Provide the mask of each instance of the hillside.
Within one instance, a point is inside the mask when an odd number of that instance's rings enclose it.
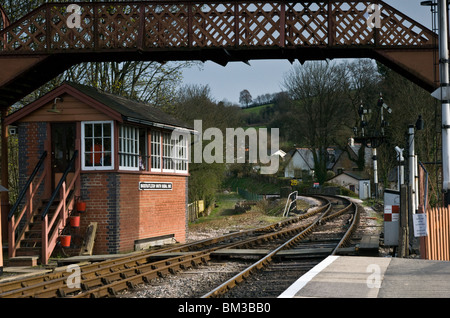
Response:
[[[228,189],[232,191],[237,191],[237,188],[245,189],[249,192],[256,194],[280,194],[280,186],[276,184],[264,182],[260,181],[250,177],[230,177],[225,180],[223,184],[223,188]]]
[[[267,104],[256,106],[251,106],[246,108],[242,108],[242,112],[244,117],[245,122],[250,126],[254,127],[255,126],[261,127],[265,127],[270,121],[273,117],[274,111],[274,103],[269,103],[271,104]]]

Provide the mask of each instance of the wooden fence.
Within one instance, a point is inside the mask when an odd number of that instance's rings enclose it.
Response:
[[[195,201],[192,203],[188,204],[188,220],[189,222],[193,222],[205,211],[204,200],[197,200],[199,201]]]
[[[427,225],[428,235],[421,240],[421,250],[422,258],[430,260],[439,260],[450,261],[450,246],[449,242],[450,236],[450,212],[449,208],[438,207],[436,208],[427,208]]]
[[[427,229],[427,236],[421,237],[420,242],[420,250],[421,258],[431,260],[439,260],[450,261],[450,211],[449,207],[430,207],[429,201],[430,195],[429,190],[436,195],[436,190],[431,182],[428,182],[428,173],[423,164],[419,163],[418,167],[419,181],[419,195],[418,210],[420,214],[426,211]]]

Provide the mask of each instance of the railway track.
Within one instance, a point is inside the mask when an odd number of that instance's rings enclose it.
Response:
[[[19,298],[23,297],[44,298],[56,297],[75,298],[82,298],[91,297],[96,298],[117,296],[121,291],[134,288],[143,283],[149,283],[153,280],[211,262],[215,252],[227,249],[246,249],[266,246],[272,251],[259,261],[240,273],[232,277],[224,290],[230,290],[230,285],[235,285],[248,277],[256,269],[262,269],[272,262],[277,253],[288,248],[295,248],[295,244],[305,244],[300,241],[316,227],[325,224],[343,214],[354,215],[348,212],[352,209],[357,210],[352,203],[348,203],[343,209],[332,209],[333,203],[324,198],[320,198],[324,204],[310,212],[289,218],[284,221],[266,227],[224,235],[219,237],[157,250],[143,252],[113,260],[100,262],[78,267],[73,271],[63,271],[16,281],[0,284],[0,298]],[[215,289],[203,297],[215,297],[224,293]],[[339,245],[345,244],[345,240],[340,238]],[[279,246],[273,249],[266,245]],[[354,217],[355,223],[358,217]]]
[[[305,240],[307,237],[316,236],[312,241],[316,245],[318,236],[324,238],[324,232],[327,232],[326,238],[329,240],[330,236],[339,240],[337,244],[332,245],[332,249],[330,255],[336,254],[338,250],[348,244],[351,235],[356,229],[359,219],[359,211],[357,205],[345,199],[338,199],[334,198],[335,201],[346,201],[347,204],[341,208],[335,208],[333,212],[332,204],[312,222],[298,233],[283,243],[278,245],[266,255],[216,288],[202,296],[202,298],[221,297],[236,297],[240,298],[247,297],[273,297],[278,295],[301,275],[313,267],[326,257],[322,256],[309,254],[306,261],[300,260],[274,264],[273,261],[280,252],[289,249],[301,248],[301,245],[305,246]],[[263,286],[256,284],[258,287],[249,288],[249,281],[254,281],[262,282]],[[229,291],[240,285],[243,286],[240,292],[235,292],[231,293]],[[255,278],[254,273],[258,273],[261,278]],[[345,230],[335,231],[345,226]],[[325,228],[333,228],[331,232]],[[261,291],[266,291],[266,293],[261,294]],[[259,295],[254,295],[256,291]]]

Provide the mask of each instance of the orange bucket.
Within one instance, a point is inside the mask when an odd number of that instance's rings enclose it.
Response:
[[[69,247],[71,242],[71,236],[69,235],[61,235],[60,238],[60,240],[62,247]]]
[[[79,201],[78,203],[77,201],[77,211],[81,213],[86,211],[86,202]]]
[[[71,227],[79,227],[80,225],[80,216],[71,216],[70,219],[70,223]]]

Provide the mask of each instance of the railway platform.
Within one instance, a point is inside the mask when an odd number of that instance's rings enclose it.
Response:
[[[450,262],[415,259],[409,259],[385,257],[339,256],[329,256],[301,277],[279,296],[279,298],[305,298],[309,297],[332,298],[450,298]]]

